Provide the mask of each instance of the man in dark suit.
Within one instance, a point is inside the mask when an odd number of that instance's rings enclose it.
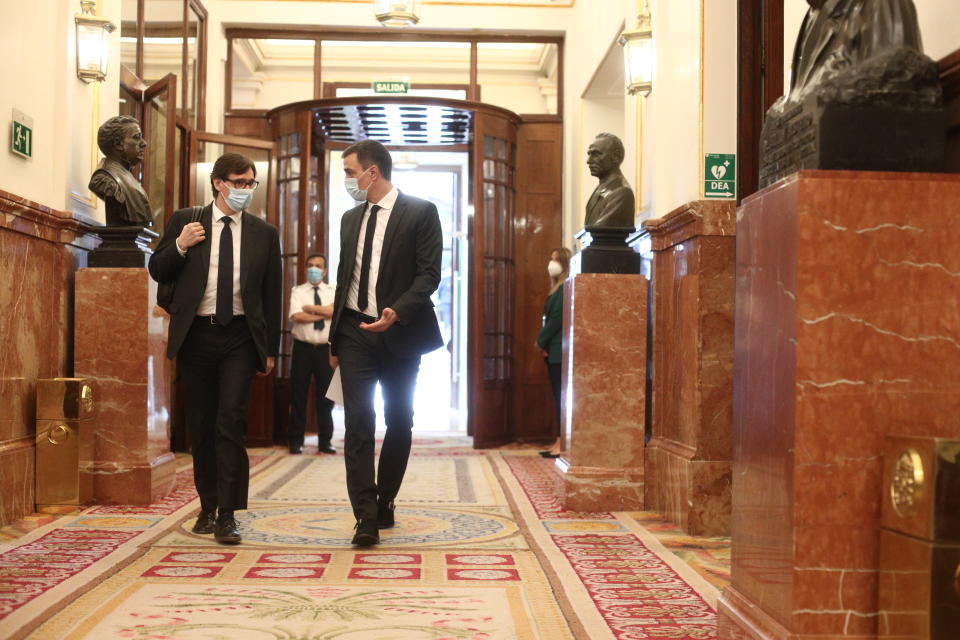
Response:
[[[191,222],[192,208],[175,211],[149,264],[149,270],[155,281],[175,284],[170,310],[167,356],[177,358],[187,422],[191,433],[195,483],[202,509],[192,530],[196,533],[213,533],[218,543],[236,544],[242,540],[233,512],[247,507],[249,463],[245,446],[246,416],[251,383],[255,374],[269,375],[279,351],[282,311],[282,282],[279,238],[276,228],[246,211],[257,183],[254,162],[240,154],[227,153],[215,162],[210,176],[216,200],[202,209],[199,222]]]
[[[365,546],[379,543],[379,529],[394,526],[394,500],[400,488],[410,452],[413,422],[413,398],[421,355],[438,348],[443,344],[430,296],[439,286],[443,236],[435,204],[399,192],[391,183],[392,159],[381,143],[365,139],[343,150],[345,185],[349,193],[362,204],[344,214],[341,224],[341,247],[331,331],[331,367],[340,366],[345,408],[345,459],[348,492],[357,522],[353,544]],[[383,389],[386,431],[375,475],[374,460],[376,415],[374,409],[375,388],[378,381]]]

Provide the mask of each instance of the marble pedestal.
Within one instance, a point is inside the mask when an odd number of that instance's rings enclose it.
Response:
[[[883,446],[885,435],[955,437],[960,431],[960,381],[953,373],[960,365],[960,230],[952,213],[960,207],[960,176],[931,174],[802,171],[747,199],[738,213],[735,352],[732,582],[718,603],[719,638],[875,638],[878,632],[878,584]]]
[[[644,222],[648,241],[640,243],[652,260],[653,311],[651,436],[645,456],[645,509],[659,512],[690,534],[704,536],[729,536],[731,490],[733,374],[733,320],[735,289],[735,204],[731,201],[693,201],[660,218]]]
[[[646,319],[647,279],[640,275],[606,274],[579,274],[566,281],[564,291],[564,359],[562,373],[565,409],[562,424],[568,455],[557,460],[564,477],[565,508],[584,512],[638,510],[643,508],[644,415],[646,360]]]
[[[148,504],[158,501],[172,490],[175,479],[175,460],[170,450],[169,385],[169,362],[165,355],[164,313],[155,307],[156,285],[145,268],[86,268],[76,273],[75,306],[75,343],[74,366],[76,376],[87,378],[97,398],[95,413],[91,420],[95,435],[95,460],[81,470],[94,475],[94,498],[97,503]]]

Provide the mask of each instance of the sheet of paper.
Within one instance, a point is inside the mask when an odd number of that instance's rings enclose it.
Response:
[[[331,400],[336,404],[342,406],[344,405],[342,382],[341,378],[340,367],[337,367],[334,372],[327,390],[326,393],[326,398]]]

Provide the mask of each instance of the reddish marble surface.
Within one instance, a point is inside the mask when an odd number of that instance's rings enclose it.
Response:
[[[959,436],[960,386],[946,372],[960,367],[960,233],[950,212],[960,206],[960,176],[853,172],[804,171],[749,198],[738,212],[734,416],[734,463],[732,584],[721,600],[719,624],[721,638],[760,637],[750,629],[774,629],[772,637],[874,637],[877,632],[878,567],[883,438],[888,434],[951,437]]]
[[[34,492],[33,471],[36,379],[72,375],[71,351],[73,288],[73,276],[76,265],[85,263],[85,254],[93,245],[88,227],[70,217],[68,213],[53,210],[0,190],[0,289],[0,342],[5,346],[0,352],[0,459],[0,526],[33,512]]]
[[[649,236],[653,257],[653,385],[651,438],[646,457],[646,508],[658,511],[692,535],[720,536],[729,534],[733,373],[733,312],[735,292],[735,212],[733,202],[698,201],[682,206],[662,218],[643,223]]]
[[[563,378],[565,415],[564,424],[568,454],[561,462],[565,485],[565,508],[577,511],[639,510],[643,508],[644,415],[646,362],[646,316],[647,282],[643,275],[579,274],[565,283],[564,346]]]
[[[0,446],[0,507],[0,522],[7,523],[13,522],[34,511],[34,437],[25,437],[15,440],[9,440]]]
[[[147,504],[165,496],[174,486],[174,458],[170,451],[169,398],[169,362],[165,356],[164,314],[155,305],[156,285],[144,268],[96,268],[77,271],[75,359],[76,376],[90,379],[96,402],[94,421],[96,431],[95,458],[86,468],[95,475],[95,496],[98,503]]]

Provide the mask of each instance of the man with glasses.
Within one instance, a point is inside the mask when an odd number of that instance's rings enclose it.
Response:
[[[257,185],[255,164],[242,154],[228,153],[217,159],[210,174],[215,200],[202,209],[197,221],[192,207],[173,213],[163,236],[149,263],[149,272],[157,282],[173,284],[167,355],[177,360],[187,422],[191,437],[195,485],[200,498],[201,511],[192,532],[213,535],[220,544],[238,544],[242,539],[233,513],[247,507],[249,463],[245,446],[246,414],[253,375],[267,376],[273,368],[279,351],[282,315],[282,277],[278,229],[246,211]]]

